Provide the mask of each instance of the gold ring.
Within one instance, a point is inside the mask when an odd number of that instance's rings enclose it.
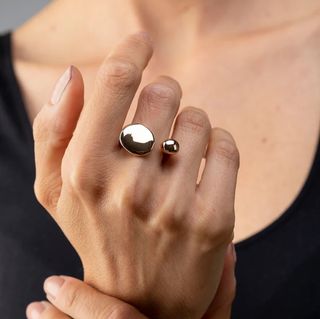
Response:
[[[134,123],[126,126],[122,129],[119,135],[119,142],[122,147],[128,152],[133,155],[140,156],[145,156],[149,154],[152,150],[154,146],[155,142],[155,138],[153,132],[148,128],[144,125],[140,123]],[[179,144],[176,140],[172,139],[168,139],[163,141],[161,145],[161,152],[168,154],[176,154],[179,150]]]

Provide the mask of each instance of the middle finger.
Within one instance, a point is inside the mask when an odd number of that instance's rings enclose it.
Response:
[[[144,87],[139,97],[137,109],[133,119],[133,123],[141,123],[147,127],[153,132],[155,139],[155,144],[153,150],[147,157],[148,160],[143,163],[148,165],[148,170],[155,170],[160,167],[162,156],[161,149],[160,147],[164,139],[168,139],[174,119],[178,111],[182,94],[182,90],[178,82],[172,78],[167,76],[159,76],[154,82]]]

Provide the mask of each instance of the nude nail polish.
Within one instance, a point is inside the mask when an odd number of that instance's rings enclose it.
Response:
[[[52,297],[50,298],[55,299],[58,294],[60,289],[64,283],[65,281],[62,277],[58,276],[52,276],[48,278],[47,278],[44,283],[44,291],[46,292],[47,296]]]
[[[51,99],[51,104],[55,105],[59,103],[62,97],[64,92],[68,85],[72,77],[72,74],[73,68],[71,65],[63,74],[57,82],[53,91]]]
[[[44,304],[41,302],[34,302],[28,309],[27,314],[27,318],[30,319],[37,319],[41,318],[41,314],[45,309],[45,304]]]

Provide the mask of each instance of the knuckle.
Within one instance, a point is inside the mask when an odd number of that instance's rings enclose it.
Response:
[[[98,168],[98,166],[91,168],[89,163],[84,164],[77,164],[69,173],[65,182],[67,186],[71,189],[74,194],[83,199],[96,203],[103,201],[106,191],[106,186],[107,178],[104,173],[102,168]]]
[[[142,92],[141,93],[141,104],[146,107],[153,109],[161,109],[164,107],[170,107],[177,99],[177,94],[173,88],[167,85],[162,84],[158,83],[153,83],[155,84],[150,84],[144,88]]]
[[[238,167],[239,165],[239,153],[238,149],[235,144],[232,140],[227,139],[223,138],[225,139],[221,139],[217,140],[214,147],[217,157],[221,159],[232,163]]]
[[[52,133],[51,135],[50,133],[50,137],[48,140],[48,145],[53,149],[58,149],[67,145],[71,138],[71,136],[66,134],[62,132],[57,130],[53,130]]]
[[[226,228],[217,227],[211,225],[211,228],[208,224],[199,224],[194,226],[193,231],[194,234],[200,244],[202,252],[203,251],[209,251],[223,245],[225,245],[231,241],[232,233],[233,233],[230,227]]]
[[[43,119],[42,112],[41,110],[34,119],[32,125],[33,137],[36,142],[43,142],[47,137],[47,131],[46,127],[47,127]]]
[[[152,211],[152,205],[150,201],[149,200],[150,195],[150,191],[145,187],[139,191],[139,195],[135,196],[130,196],[130,200],[129,198],[131,210],[135,216],[142,220],[148,220]]]
[[[178,232],[182,230],[187,230],[187,225],[186,220],[187,212],[182,209],[173,203],[167,203],[169,204],[164,204],[158,209],[157,214],[150,224],[151,224],[152,229],[156,232],[166,231],[171,232]]]
[[[183,93],[182,90],[182,88],[180,84],[175,78],[165,75],[160,75],[158,78],[159,82],[164,83],[173,88],[173,89],[176,93],[179,98],[181,98]]]
[[[133,86],[137,84],[141,76],[141,72],[137,66],[132,62],[118,57],[114,57],[108,59],[108,60],[101,69],[100,75],[100,79],[108,86],[114,88],[127,88]]]
[[[162,216],[159,218],[158,218],[157,222],[153,223],[153,228],[156,232],[161,231],[168,231],[173,232],[178,231],[182,229],[182,220],[178,216],[170,215],[172,214],[167,214],[163,216]]]
[[[113,207],[121,210],[126,211],[131,214],[135,214],[139,215],[142,210],[148,211],[152,209],[153,203],[151,196],[154,190],[152,186],[153,179],[152,175],[144,175],[145,166],[138,164],[140,165],[135,165],[129,169],[124,169],[122,172],[123,176],[123,180],[127,181],[122,185],[120,191],[118,186],[119,184],[112,181],[110,183],[110,193],[116,193],[119,195],[116,197],[111,196],[108,202]],[[145,178],[141,178],[142,174]]]
[[[206,112],[200,109],[192,107],[187,107],[180,113],[177,119],[177,124],[180,128],[185,129],[194,133],[202,133],[207,130],[211,128],[210,122],[208,116]]]
[[[215,227],[213,227],[213,231],[214,235],[217,239],[221,239],[219,241],[223,243],[228,243],[232,241],[234,234],[235,219],[234,216],[234,210],[230,211],[228,208],[228,210],[224,209],[217,209],[215,215]]]
[[[226,239],[228,243],[232,241],[234,237],[235,218],[235,214],[234,205],[230,203],[229,203],[223,208],[219,209],[220,213],[216,219],[217,220],[218,234],[220,234],[220,237]]]
[[[234,235],[233,229],[234,231],[234,225],[232,221],[230,220],[226,220],[219,226],[217,227],[215,237],[220,240],[218,241],[222,243],[227,243],[231,242]]]
[[[75,168],[73,168],[68,175],[67,182],[66,180],[67,183],[74,192],[78,194],[81,194],[87,190],[86,185],[86,178],[82,173],[83,169]]]
[[[133,181],[129,179],[126,185],[122,188],[121,201],[120,208],[119,205],[119,200],[117,206],[121,211],[124,211],[131,215],[133,215],[139,219],[143,221],[148,220],[153,209],[153,204],[150,197],[152,191],[149,183],[144,180],[144,182],[140,179],[133,178]]]
[[[217,221],[216,233],[216,237],[221,240],[219,241],[224,244],[232,241],[234,236],[234,228],[235,224],[234,223],[234,218],[231,216],[227,216],[229,217],[221,218],[222,219]]]
[[[211,248],[211,243],[215,243],[218,237],[217,232],[214,226],[212,225],[208,225],[208,223],[200,222],[193,225],[193,232],[196,237],[200,242],[209,244]]]
[[[223,212],[223,209],[219,209],[214,206],[212,207],[206,203],[201,199],[199,199],[196,206],[198,211],[200,212],[201,218],[197,218],[192,224],[193,228],[193,232],[196,236],[198,238],[209,245],[209,248],[215,247],[219,245],[228,243],[232,241],[234,234],[234,222],[235,224],[234,211],[232,214]]]
[[[60,196],[60,189],[58,185],[55,185],[43,179],[40,182],[39,178],[36,178],[33,187],[35,196],[38,202],[45,208],[50,212],[56,207]]]

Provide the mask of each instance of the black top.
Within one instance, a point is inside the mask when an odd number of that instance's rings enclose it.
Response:
[[[56,224],[36,200],[33,189],[35,175],[32,130],[14,72],[11,58],[10,33],[0,37],[0,314],[3,319],[23,319],[26,305],[31,301],[45,299],[41,286],[46,277],[53,274],[64,274],[82,278],[82,268],[79,258]],[[233,319],[286,319],[307,319],[320,318],[320,142],[312,166],[302,190],[287,210],[277,220],[260,232],[236,245],[238,258],[236,275],[237,279],[237,295],[233,309]]]

